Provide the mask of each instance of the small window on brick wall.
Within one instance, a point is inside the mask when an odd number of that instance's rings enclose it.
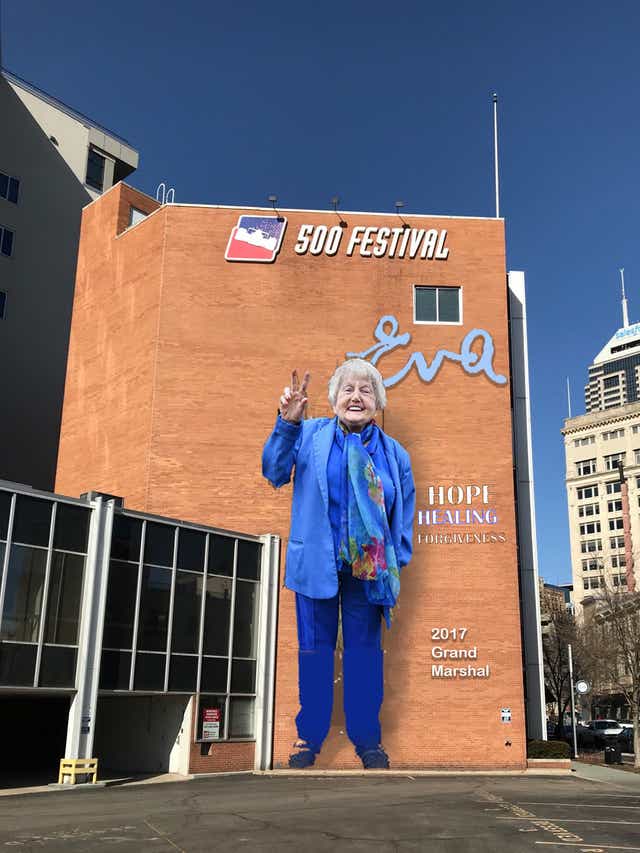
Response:
[[[129,225],[130,227],[136,225],[147,217],[148,214],[141,210],[132,206],[130,208],[130,218]]]
[[[460,324],[462,320],[462,287],[437,287],[414,285],[414,322],[419,323],[450,324]]]

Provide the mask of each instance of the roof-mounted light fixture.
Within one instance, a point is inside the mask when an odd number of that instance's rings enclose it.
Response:
[[[341,215],[338,211],[338,206],[340,202],[339,196],[335,196],[331,198],[331,203],[333,206],[334,211],[336,215],[339,219],[339,224],[341,228],[347,228],[348,226],[347,222],[343,219]]]
[[[276,207],[277,202],[279,198],[274,194],[270,194],[267,198],[270,203],[272,204],[274,212],[275,212],[279,221],[283,221],[284,218],[280,215]]]
[[[405,207],[405,202],[401,200],[397,200],[395,203],[396,213],[401,220],[403,229],[411,228],[410,226],[401,215],[400,210]]]

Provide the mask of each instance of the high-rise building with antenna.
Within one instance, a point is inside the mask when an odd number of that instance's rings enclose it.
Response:
[[[611,409],[640,399],[640,323],[629,325],[628,307],[624,283],[624,270],[621,268],[622,304],[623,325],[614,334],[598,354],[589,368],[589,380],[585,387],[585,408],[587,413]]]
[[[585,597],[604,586],[634,589],[636,585],[635,564],[640,564],[640,387],[640,323],[630,325],[623,270],[621,268],[622,306],[622,325],[597,355],[589,368],[589,380],[585,388],[585,414],[566,418],[562,432],[565,444],[566,474],[573,587],[579,615],[581,597]]]

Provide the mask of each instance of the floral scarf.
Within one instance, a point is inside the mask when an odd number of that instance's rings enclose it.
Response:
[[[362,433],[348,433],[338,422],[336,429],[336,440],[342,452],[340,560],[351,567],[353,576],[366,582],[365,588],[368,601],[383,607],[387,626],[390,627],[390,609],[394,607],[399,594],[400,584],[399,572],[385,507],[382,479],[377,473],[370,453],[374,455],[379,438],[379,429],[375,423],[369,424]]]

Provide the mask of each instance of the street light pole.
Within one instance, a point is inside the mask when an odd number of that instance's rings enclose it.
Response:
[[[568,644],[568,661],[570,684],[570,695],[571,717],[572,730],[573,748],[573,758],[578,758],[575,710],[574,685],[573,676],[573,672],[572,649],[571,644]]]

